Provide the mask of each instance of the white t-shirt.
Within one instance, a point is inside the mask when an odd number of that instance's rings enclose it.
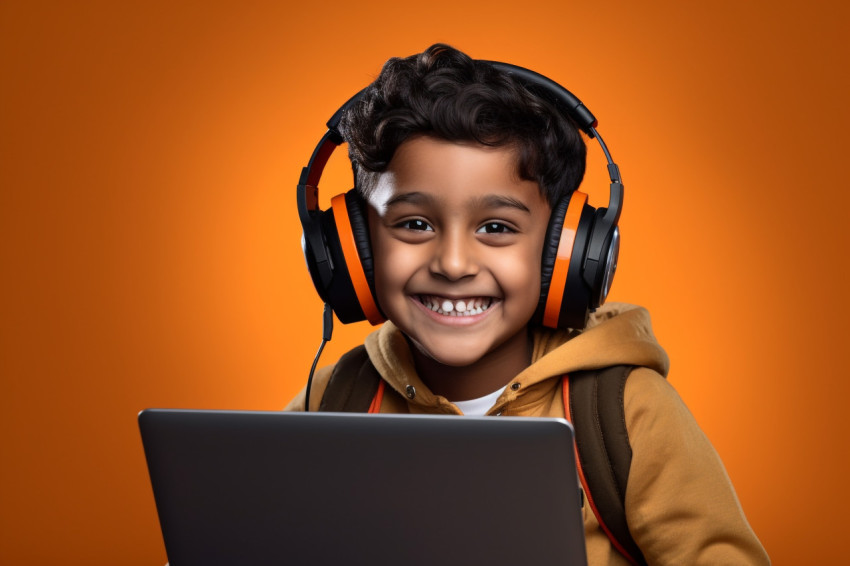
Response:
[[[455,401],[453,402],[461,411],[464,415],[475,416],[484,416],[490,408],[491,409],[505,388],[503,388],[479,398],[463,401]]]

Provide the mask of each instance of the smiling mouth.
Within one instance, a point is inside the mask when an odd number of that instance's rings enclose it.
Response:
[[[483,313],[493,305],[495,301],[493,297],[471,297],[460,299],[451,299],[444,297],[429,295],[416,295],[415,298],[428,309],[436,313],[446,316],[462,317],[467,316],[472,316]]]

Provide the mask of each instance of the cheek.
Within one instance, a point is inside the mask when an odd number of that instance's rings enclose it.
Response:
[[[379,302],[383,305],[403,296],[403,289],[416,270],[419,263],[416,255],[409,248],[405,249],[397,242],[380,234],[376,234],[373,238],[373,249],[375,284]]]
[[[522,312],[530,311],[529,318],[537,306],[539,300],[541,281],[541,259],[542,247],[538,248],[535,241],[535,245],[526,246],[511,253],[501,253],[497,258],[498,271],[495,275],[503,292],[512,299],[509,303]],[[511,312],[517,312],[513,308]]]
[[[508,258],[503,258],[501,265],[500,274],[499,278],[506,293],[520,294],[524,296],[531,296],[536,303],[540,288],[541,275],[540,272],[540,259],[533,256],[529,255],[520,256],[512,256]],[[536,258],[530,261],[528,257],[534,257]]]

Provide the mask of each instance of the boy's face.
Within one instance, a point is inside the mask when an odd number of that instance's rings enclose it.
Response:
[[[472,365],[499,350],[528,340],[525,330],[539,300],[542,246],[551,209],[536,182],[519,179],[515,151],[509,147],[495,148],[444,141],[428,137],[416,137],[401,144],[369,200],[369,221],[378,301],[386,316],[412,340],[418,351],[442,364],[459,367]]]

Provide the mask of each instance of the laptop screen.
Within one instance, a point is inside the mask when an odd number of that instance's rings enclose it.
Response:
[[[435,564],[586,564],[581,508],[571,426],[563,419],[220,411],[145,410],[138,417],[166,549],[171,566],[207,565],[324,564],[416,565]]]

